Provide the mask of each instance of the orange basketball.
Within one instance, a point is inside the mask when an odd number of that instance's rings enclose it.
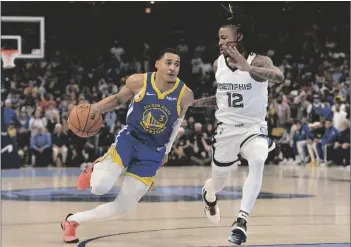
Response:
[[[73,133],[80,137],[85,138],[93,136],[99,131],[103,123],[103,119],[102,115],[99,110],[95,108],[90,104],[80,104],[82,105],[75,106],[70,113],[68,123],[69,128],[71,129]]]

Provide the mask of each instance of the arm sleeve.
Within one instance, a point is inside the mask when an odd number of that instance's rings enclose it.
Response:
[[[173,130],[168,143],[164,146],[166,146],[166,154],[167,154],[171,151],[172,147],[173,144],[178,133],[179,127],[180,129],[181,124],[183,121],[184,117],[182,118],[178,118],[175,122],[173,126]]]

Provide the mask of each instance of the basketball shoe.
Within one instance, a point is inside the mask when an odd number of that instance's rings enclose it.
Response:
[[[79,239],[76,235],[76,230],[78,226],[78,223],[74,222],[71,222],[67,221],[68,217],[72,215],[73,214],[68,214],[65,219],[61,222],[61,228],[63,231],[63,239],[65,243],[78,243],[79,241]]]
[[[247,238],[247,233],[246,235],[247,228],[246,224],[247,224],[246,220],[242,218],[238,217],[236,221],[234,222],[232,226],[232,230],[228,240],[233,243],[237,245],[241,245],[241,243],[245,243]]]
[[[208,219],[212,222],[216,224],[218,224],[219,223],[221,218],[220,216],[220,212],[219,208],[217,204],[217,197],[216,200],[213,202],[208,202],[206,199],[206,195],[207,191],[206,191],[205,187],[203,187],[202,192],[202,196],[204,204],[205,204],[204,211]]]

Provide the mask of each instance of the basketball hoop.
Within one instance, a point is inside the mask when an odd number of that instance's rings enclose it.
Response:
[[[18,50],[10,49],[1,49],[1,56],[3,63],[3,68],[6,69],[14,68],[15,66],[14,60],[15,60],[18,55],[20,55],[20,52]]]

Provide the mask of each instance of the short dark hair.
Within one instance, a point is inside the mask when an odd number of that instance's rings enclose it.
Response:
[[[176,49],[170,48],[166,48],[162,50],[158,53],[157,58],[157,60],[163,59],[161,58],[167,53],[175,54],[176,55],[180,56],[180,55]]]

